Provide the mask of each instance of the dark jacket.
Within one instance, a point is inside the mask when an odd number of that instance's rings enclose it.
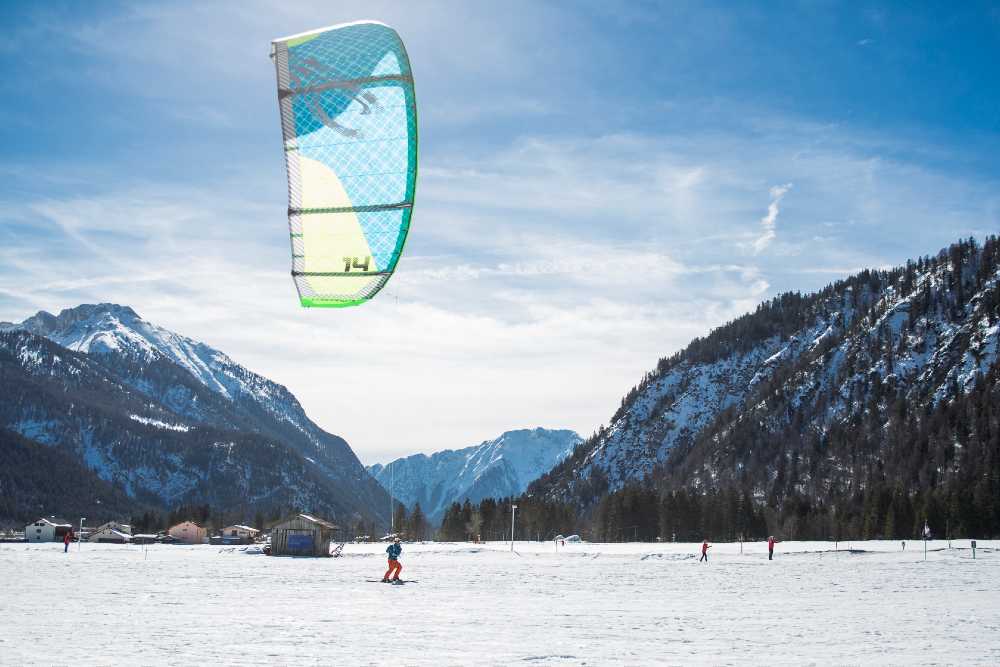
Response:
[[[402,549],[401,545],[394,543],[389,546],[386,550],[389,560],[398,560],[401,553]]]

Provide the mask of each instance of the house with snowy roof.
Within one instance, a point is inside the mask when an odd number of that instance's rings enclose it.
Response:
[[[112,527],[104,526],[92,533],[88,538],[88,542],[99,543],[125,544],[131,542],[132,537],[130,533],[127,533]]]
[[[243,543],[248,544],[253,542],[257,537],[261,531],[255,528],[245,525],[238,524],[225,527],[222,531],[222,536],[225,541],[229,543]]]
[[[60,542],[64,539],[65,534],[72,531],[72,525],[55,519],[40,518],[36,521],[25,526],[25,540],[29,542]]]
[[[94,529],[94,534],[106,530],[112,530],[129,535],[132,535],[132,529],[130,525],[116,521],[109,521]]]

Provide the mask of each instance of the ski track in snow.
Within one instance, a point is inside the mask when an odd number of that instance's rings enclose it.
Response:
[[[698,544],[574,544],[555,550],[554,543],[518,542],[513,556],[507,544],[404,543],[402,577],[420,580],[418,585],[397,587],[366,582],[385,571],[384,545],[346,545],[341,559],[270,558],[223,551],[214,546],[128,546],[87,544],[64,555],[61,544],[0,544],[0,619],[0,664],[191,664],[510,665],[607,665],[1000,664],[1000,541],[982,541],[974,562],[966,540],[955,540],[951,551],[943,541],[932,542],[926,563],[921,542],[908,541],[905,553],[898,542],[842,542],[837,553],[832,542],[779,543],[774,562],[767,561],[765,545],[714,544],[708,565],[697,563]],[[36,637],[56,638],[57,646],[40,646]]]

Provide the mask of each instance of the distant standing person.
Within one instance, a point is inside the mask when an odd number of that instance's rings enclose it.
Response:
[[[68,553],[68,549],[73,537],[73,533],[71,529],[65,533],[63,538],[64,546],[64,553]]]
[[[396,537],[393,543],[386,550],[388,557],[388,568],[382,580],[385,583],[399,581],[399,574],[401,571],[401,565],[398,560],[402,550],[399,537]]]
[[[706,539],[704,539],[701,548],[702,554],[699,562],[708,561],[708,557],[707,552],[710,547]]]
[[[777,542],[773,536],[769,536],[768,541],[768,546],[769,560],[773,560],[774,547]]]

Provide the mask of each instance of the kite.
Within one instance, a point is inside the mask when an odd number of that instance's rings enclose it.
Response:
[[[332,26],[271,41],[275,66],[289,191],[288,216],[292,253],[292,275],[303,307],[342,307],[358,305],[371,299],[385,286],[398,264],[409,231],[417,172],[417,121],[413,79],[405,47],[395,30],[380,22],[365,21]]]

